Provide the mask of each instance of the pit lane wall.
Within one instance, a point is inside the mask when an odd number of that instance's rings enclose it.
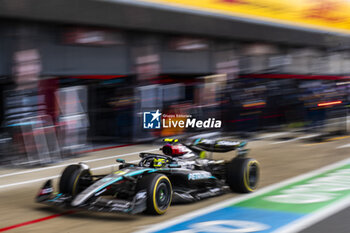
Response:
[[[182,0],[142,0],[139,2],[145,2],[158,3],[173,6],[192,9],[197,11],[212,12],[227,15],[259,20],[269,22],[321,30],[350,34],[350,30],[349,26],[350,22],[350,2],[345,0],[305,0],[289,1],[267,0],[198,0],[194,1]]]

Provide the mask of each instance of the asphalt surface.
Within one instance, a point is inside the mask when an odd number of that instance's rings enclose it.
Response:
[[[81,233],[86,232],[132,232],[158,223],[192,211],[239,195],[233,193],[201,201],[197,203],[184,205],[172,205],[165,215],[161,216],[134,215],[98,213],[83,211],[61,215],[65,210],[49,207],[34,202],[34,198],[39,188],[46,179],[53,178],[57,185],[57,178],[65,167],[69,164],[84,161],[92,168],[94,173],[99,174],[108,173],[116,168],[115,158],[122,158],[128,161],[137,161],[139,152],[149,151],[158,152],[159,146],[154,145],[138,145],[90,153],[85,156],[69,160],[43,168],[25,169],[0,169],[0,232],[44,232],[48,233],[55,232]],[[257,158],[262,166],[260,188],[313,170],[349,157],[350,138],[346,136],[334,138],[322,143],[312,142],[304,135],[300,135],[290,140],[281,140],[282,134],[261,135],[261,140],[250,142],[247,147],[251,149],[249,157]],[[331,222],[349,219],[349,209],[340,213],[339,217],[327,219],[316,225],[305,230],[304,232],[350,232],[341,230],[341,223],[337,224],[340,228],[329,230],[321,224],[334,224]],[[230,152],[225,154],[214,154],[216,158],[231,159],[235,154]],[[348,221],[340,221],[346,225]]]
[[[305,229],[305,230],[301,231],[301,233],[315,233],[319,232],[340,233],[349,233],[350,231],[350,221],[349,223],[350,215],[350,208],[348,208],[336,214],[331,216],[320,222],[312,226]]]

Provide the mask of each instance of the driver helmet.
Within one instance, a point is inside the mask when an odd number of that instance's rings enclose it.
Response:
[[[153,167],[156,168],[160,168],[165,166],[166,162],[167,161],[163,158],[154,158],[153,163]]]

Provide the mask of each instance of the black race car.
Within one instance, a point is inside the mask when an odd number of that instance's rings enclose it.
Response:
[[[178,143],[177,139],[164,139],[168,143],[161,148],[164,154],[140,153],[141,161],[137,164],[127,163],[121,159],[116,159],[120,163],[118,171],[104,175],[93,175],[87,165],[82,163],[70,165],[64,169],[59,181],[59,192],[54,194],[51,180],[46,181],[36,197],[37,202],[69,208],[74,208],[108,212],[121,212],[134,214],[144,212],[157,215],[165,214],[171,203],[185,203],[192,202],[206,198],[220,195],[230,191],[242,193],[252,192],[256,189],[259,178],[259,164],[255,159],[246,158],[245,142],[240,142],[220,140],[197,139],[188,144]],[[209,159],[211,152],[227,152],[232,150],[238,150],[237,156],[230,161]]]

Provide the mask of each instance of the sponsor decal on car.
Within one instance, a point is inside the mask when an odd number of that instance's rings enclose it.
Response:
[[[45,188],[40,191],[40,195],[52,194],[51,193],[53,192],[53,188],[51,187],[49,188]]]
[[[211,173],[207,172],[202,172],[198,173],[192,173],[188,174],[188,180],[196,180],[207,179],[211,177],[212,176]]]

